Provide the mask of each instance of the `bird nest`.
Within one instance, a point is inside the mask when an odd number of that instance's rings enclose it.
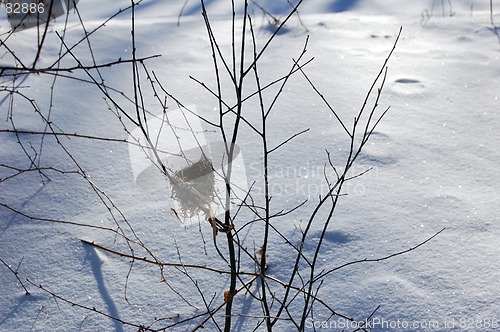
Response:
[[[197,161],[175,172],[172,177],[172,198],[178,202],[181,213],[187,217],[192,217],[198,214],[200,211],[205,212],[208,210],[206,206],[213,202],[215,194],[215,178],[212,163],[203,153],[201,158]]]

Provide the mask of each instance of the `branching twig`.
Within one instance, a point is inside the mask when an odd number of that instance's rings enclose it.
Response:
[[[25,295],[30,295],[30,293],[22,281],[19,276],[18,269],[15,270],[11,268],[11,266],[4,261],[4,260],[0,258],[0,262],[4,265],[12,272],[19,282],[21,286],[22,286],[25,291]]]
[[[56,299],[60,300],[71,305],[71,306],[81,308],[98,314],[116,321],[120,322],[121,324],[131,326],[139,329],[139,331],[157,331],[152,329],[151,329],[139,324],[134,323],[120,319],[104,312],[104,311],[89,306],[83,305],[68,299],[53,292],[48,289],[40,284],[36,284],[29,279],[26,279],[28,283],[42,290],[50,295]]]

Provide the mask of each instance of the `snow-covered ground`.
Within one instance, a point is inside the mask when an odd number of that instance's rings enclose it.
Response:
[[[287,74],[309,35],[306,58],[315,58],[304,70],[333,107],[349,124],[357,113],[370,86],[395,42],[400,26],[402,34],[388,65],[388,76],[379,102],[381,109],[390,108],[361,155],[354,169],[360,172],[372,166],[374,170],[348,183],[325,238],[317,271],[366,258],[373,259],[410,249],[444,228],[442,233],[414,251],[384,261],[351,265],[330,274],[321,286],[320,297],[338,312],[362,322],[380,305],[370,322],[376,331],[496,331],[500,329],[500,255],[498,203],[500,144],[500,40],[490,21],[489,1],[415,1],[403,4],[399,1],[303,1],[299,18],[295,15],[275,39],[260,62],[261,80],[266,83]],[[1,263],[0,331],[75,331],[138,330],[117,321],[68,303],[33,285],[40,285],[57,296],[135,324],[148,325],[161,318],[152,328],[162,328],[204,312],[198,290],[180,270],[165,268],[165,277],[187,302],[162,282],[158,267],[136,261],[131,269],[130,259],[99,250],[80,241],[86,240],[130,254],[125,242],[108,229],[117,228],[112,214],[125,229],[124,215],[137,235],[161,262],[179,262],[179,252],[184,264],[199,264],[227,270],[212,244],[212,228],[203,221],[181,225],[170,210],[175,207],[168,184],[142,187],[137,179],[137,156],[129,146],[130,137],[95,85],[59,76],[53,85],[52,75],[29,75],[15,88],[36,102],[41,112],[61,132],[117,139],[113,141],[59,136],[61,145],[51,136],[21,133],[47,131],[46,124],[28,101],[17,94],[12,101],[3,87],[9,86],[8,77],[0,77],[0,258],[16,272],[31,294],[26,294],[13,272]],[[304,129],[311,128],[271,156],[272,203],[276,213],[309,199],[304,208],[277,220],[277,226],[292,243],[298,244],[303,226],[319,195],[324,193],[323,165],[328,162],[325,148],[331,152],[333,162],[341,165],[349,142],[329,111],[301,74],[294,75],[270,117],[271,146]],[[146,0],[136,10],[137,56],[162,55],[146,62],[167,90],[187,105],[194,105],[199,115],[217,121],[217,100],[191,79],[190,75],[215,89],[210,45],[197,1],[189,0],[178,19],[184,1],[169,2]],[[122,13],[89,38],[97,64],[131,58],[130,11]],[[29,65],[36,55],[36,30],[24,30],[5,39],[9,26],[1,8],[0,66],[15,66],[6,46]],[[259,167],[262,157],[255,133],[243,125],[240,134],[241,157],[236,165],[243,168],[247,187],[262,176]],[[130,2],[83,0],[78,5],[88,32]],[[230,48],[231,10],[227,0],[206,1],[215,33],[224,51]],[[235,302],[233,331],[252,331],[258,319],[246,317],[261,314],[260,303],[241,292]],[[290,247],[278,236],[270,238],[268,273],[285,281],[290,267]],[[229,288],[229,277],[208,271],[194,274],[209,303],[215,294],[211,308],[220,305],[223,292]],[[100,71],[107,85],[132,96],[131,64],[121,64]],[[57,60],[60,44],[56,31],[63,32],[63,18],[51,25],[38,66],[48,66]],[[343,320],[318,311],[305,329],[341,331]],[[256,26],[257,43],[262,45],[270,36],[273,27],[259,8],[253,5],[249,8]],[[261,245],[261,226],[253,225],[240,232],[241,240],[250,251]],[[282,21],[291,6],[285,1],[260,1],[260,5]],[[65,38],[70,46],[84,36],[76,14],[71,14]],[[11,177],[19,169],[31,168],[28,155],[41,165],[69,172],[43,171],[52,180],[48,181],[35,170]],[[93,64],[86,42],[74,49],[74,54],[87,65]],[[160,105],[149,90],[144,104],[152,113],[162,115]],[[93,189],[85,179],[71,172],[77,170],[75,160],[99,189]],[[200,323],[201,317],[172,328],[184,332]],[[221,140],[210,128],[201,123],[206,141]],[[111,93],[132,113],[134,106],[116,91]],[[279,332],[295,328],[284,320],[275,326]],[[312,241],[320,236],[320,224],[312,228]],[[61,63],[74,67],[75,61],[68,55]],[[52,220],[73,222],[102,228],[57,223]],[[217,329],[210,320],[205,327],[211,331]],[[306,253],[312,254],[314,246],[306,244]],[[242,213],[239,228],[248,221]],[[30,220],[27,215],[53,221]],[[10,114],[18,133],[14,134]]]

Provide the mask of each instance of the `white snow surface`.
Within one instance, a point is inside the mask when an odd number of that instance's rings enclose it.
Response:
[[[303,69],[337,112],[350,126],[402,27],[401,37],[388,64],[388,72],[379,102],[380,111],[391,106],[360,156],[354,171],[373,170],[348,183],[325,237],[316,271],[327,270],[351,261],[383,257],[412,248],[444,228],[443,232],[421,247],[388,260],[350,265],[327,275],[318,294],[337,312],[363,322],[380,305],[371,320],[375,331],[498,331],[500,322],[500,220],[498,214],[500,149],[500,41],[490,22],[489,1],[451,1],[453,16],[447,3],[436,1],[304,1],[298,12],[273,41],[260,62],[261,79],[265,84],[286,74],[300,54],[309,35],[306,57],[315,59]],[[75,303],[132,323],[160,329],[205,312],[199,293],[182,269],[165,268],[166,281],[191,303],[191,307],[162,282],[159,267],[126,258],[85,245],[82,239],[130,254],[126,242],[107,230],[26,218],[6,206],[30,216],[116,229],[112,215],[127,229],[117,209],[125,216],[137,235],[160,261],[176,263],[197,264],[228,270],[212,245],[212,228],[204,221],[181,225],[171,212],[174,203],[167,182],[150,190],[138,187],[132,171],[134,160],[126,143],[59,136],[62,146],[51,136],[44,136],[41,165],[69,171],[77,170],[73,158],[97,188],[105,193],[110,211],[82,176],[47,170],[49,182],[33,170],[8,179],[18,169],[30,168],[30,162],[17,140],[21,140],[33,158],[43,136],[11,133],[9,94],[0,90],[0,258],[13,269],[31,294],[27,295],[14,274],[1,263],[0,331],[132,331],[138,329],[58,299],[36,285]],[[289,209],[307,198],[305,206],[274,223],[293,244],[297,244],[311,210],[324,190],[323,167],[328,161],[325,149],[330,151],[334,164],[341,165],[349,143],[333,115],[299,72],[291,78],[269,119],[271,147],[301,130],[311,129],[271,155],[272,209],[276,212]],[[137,8],[135,36],[138,56],[162,55],[145,62],[169,92],[187,105],[195,105],[199,114],[217,122],[217,100],[192,79],[190,75],[216,89],[211,51],[198,2],[190,0],[179,17],[183,2],[145,1]],[[49,119],[61,132],[126,140],[128,135],[96,86],[73,79],[58,77],[50,100],[54,76],[31,74],[16,88],[37,103],[42,114]],[[130,11],[123,12],[90,37],[96,63],[131,59]],[[80,14],[89,32],[130,2],[125,1],[80,0]],[[262,161],[258,136],[246,126],[242,127],[239,140],[249,185],[262,176],[258,167]],[[207,1],[214,32],[224,52],[231,48],[231,12],[228,0]],[[25,29],[4,40],[9,27],[2,11],[0,37],[28,66],[36,54],[36,32]],[[243,292],[235,298],[233,331],[253,331],[261,313],[260,303]],[[285,281],[292,264],[290,246],[274,234],[269,241],[268,273]],[[212,272],[192,272],[211,307],[219,306],[229,285],[229,277]],[[11,114],[17,130],[42,132],[47,127],[28,101],[16,95]],[[131,64],[122,64],[101,70],[106,84],[133,97]],[[38,65],[44,67],[57,60],[64,18],[52,23]],[[254,22],[257,44],[261,47],[270,36],[274,27],[254,4],[249,9]],[[306,330],[342,331],[341,320],[318,309]],[[250,252],[261,245],[262,225],[254,224],[240,232],[241,241]],[[261,5],[282,21],[291,8],[286,1],[259,1]],[[76,14],[71,14],[65,38],[71,45],[84,36]],[[314,225],[304,251],[311,256],[322,228]],[[73,50],[85,66],[93,64],[86,43]],[[148,89],[144,103],[154,114],[162,114],[158,102]],[[170,328],[176,331],[187,331],[196,326],[202,317]],[[16,65],[5,49],[1,47],[0,65]],[[287,321],[277,323],[276,332],[297,329]],[[131,113],[134,106],[118,93],[112,93]],[[248,108],[246,116],[258,125],[257,112]],[[234,224],[238,228],[248,221],[244,212]],[[62,62],[69,67],[77,64],[69,55]],[[205,126],[207,142],[217,134]],[[211,320],[206,322],[206,331],[218,330]],[[147,257],[146,251],[136,248],[136,256]],[[237,16],[241,19],[242,7],[238,3]],[[68,76],[87,78],[80,72]],[[432,16],[423,22],[426,11]],[[219,247],[225,243],[219,234]]]

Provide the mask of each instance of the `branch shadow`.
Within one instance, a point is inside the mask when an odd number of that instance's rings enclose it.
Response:
[[[85,259],[89,261],[91,266],[92,271],[96,280],[97,286],[102,298],[106,305],[108,312],[112,317],[119,318],[119,313],[115,303],[105,284],[104,279],[102,268],[103,262],[94,248],[85,244],[84,247],[87,254]],[[124,331],[122,324],[118,320],[113,320],[115,331],[120,332]]]
[[[245,324],[248,320],[246,316],[247,315],[251,314],[251,310],[253,305],[254,297],[250,295],[247,295],[243,305],[241,309],[241,313],[242,315],[238,318],[236,323],[234,326],[234,331],[242,332],[247,331],[248,327]],[[253,289],[252,292],[254,296],[258,296],[257,289]]]

